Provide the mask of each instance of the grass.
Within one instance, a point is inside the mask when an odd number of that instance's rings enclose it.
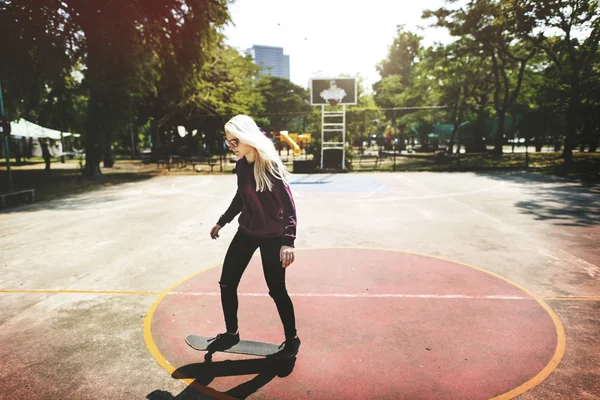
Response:
[[[573,153],[573,163],[569,166],[565,164],[560,152],[529,153],[528,167],[526,163],[526,155],[522,153],[510,153],[497,156],[483,153],[471,154],[461,154],[459,167],[457,156],[438,156],[430,153],[426,153],[396,156],[395,171],[473,171],[496,170],[526,170],[531,172],[555,175],[592,182],[600,183],[600,153]],[[376,169],[378,171],[394,171],[394,158],[385,158],[380,161]],[[373,171],[372,167],[360,166],[356,158],[353,165],[353,171]]]

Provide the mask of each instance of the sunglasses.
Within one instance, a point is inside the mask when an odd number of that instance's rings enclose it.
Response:
[[[224,140],[226,145],[231,148],[235,148],[238,147],[239,143],[239,140],[237,139],[232,139],[230,140],[226,138]]]

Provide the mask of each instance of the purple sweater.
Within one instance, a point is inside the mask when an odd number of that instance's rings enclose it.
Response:
[[[238,185],[237,192],[229,207],[216,223],[222,227],[227,223],[231,222],[236,215],[241,212],[239,219],[239,230],[247,234],[258,237],[282,237],[282,245],[293,246],[296,235],[296,226],[297,222],[295,205],[290,188],[280,180],[272,177],[273,191],[266,190],[262,192],[256,192],[256,182],[254,176],[254,163],[248,163],[247,158],[243,157],[236,162],[236,170]]]

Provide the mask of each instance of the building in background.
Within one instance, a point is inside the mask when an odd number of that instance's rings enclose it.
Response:
[[[247,54],[251,55],[255,64],[261,67],[261,73],[283,78],[290,80],[290,70],[289,55],[283,55],[283,48],[277,47],[258,45],[253,45],[253,48],[247,50]]]

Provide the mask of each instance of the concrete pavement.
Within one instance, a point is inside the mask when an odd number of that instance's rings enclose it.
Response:
[[[157,298],[173,285],[203,269],[220,264],[235,230],[235,223],[222,230],[220,240],[212,241],[207,233],[235,193],[235,176],[200,176],[158,177],[144,182],[126,184],[62,200],[11,209],[0,214],[2,229],[0,236],[0,388],[0,399],[172,399],[207,398],[173,377],[154,359],[144,337],[144,321]],[[298,254],[311,249],[338,247],[381,249],[419,253],[475,266],[500,276],[528,290],[554,310],[566,333],[566,346],[559,365],[551,374],[520,396],[529,399],[563,399],[598,398],[600,377],[600,341],[595,334],[600,326],[597,315],[600,305],[600,211],[598,186],[583,185],[572,181],[523,173],[476,174],[472,173],[374,173],[370,174],[294,175],[292,187],[298,208]],[[304,398],[328,398],[293,372],[280,380],[305,386]],[[248,394],[249,398],[268,398],[272,380]],[[391,390],[384,398],[417,398]],[[210,385],[225,391],[233,389],[215,378]],[[290,273],[290,281],[305,279],[300,268]],[[372,265],[372,276],[385,276],[383,266]],[[328,393],[344,393],[345,389],[332,383]],[[313,270],[310,283],[318,290],[320,281]],[[223,328],[220,320],[215,322],[215,333]]]

